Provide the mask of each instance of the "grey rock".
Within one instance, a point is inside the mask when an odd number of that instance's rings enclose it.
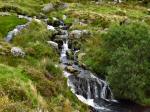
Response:
[[[82,31],[80,30],[74,30],[70,32],[70,37],[73,38],[81,38],[82,36]]]
[[[67,66],[66,69],[68,72],[73,73],[77,73],[78,71],[71,66]]]
[[[47,29],[51,31],[56,31],[55,27],[51,26],[52,25],[47,25]]]
[[[8,12],[0,12],[0,16],[9,16],[12,15]]]
[[[23,50],[21,48],[17,47],[12,47],[11,50],[11,54],[16,57],[24,57],[25,56],[25,52],[23,52]]]
[[[55,42],[51,41],[47,41],[47,43],[56,49],[58,49],[58,44]]]
[[[46,4],[43,8],[42,11],[45,13],[47,13],[55,9],[54,8],[54,7],[52,3],[48,3],[50,4]]]
[[[69,36],[72,38],[77,38],[77,39],[82,37],[85,36],[89,35],[91,33],[87,30],[74,30],[70,32]]]

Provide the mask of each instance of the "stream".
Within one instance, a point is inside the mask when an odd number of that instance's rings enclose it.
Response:
[[[118,101],[114,99],[113,94],[107,82],[97,77],[96,74],[95,74],[88,70],[82,67],[78,64],[77,53],[80,50],[74,50],[74,58],[73,60],[69,60],[67,53],[71,50],[68,46],[69,46],[69,37],[68,32],[65,25],[61,21],[59,26],[48,25],[48,28],[55,30],[54,28],[60,29],[62,33],[59,34],[59,37],[61,37],[61,45],[57,41],[53,40],[52,41],[62,47],[60,49],[60,58],[61,66],[64,70],[63,72],[65,77],[68,79],[67,83],[71,90],[73,94],[75,94],[78,99],[82,102],[90,106],[92,112],[150,112],[150,111],[146,110],[145,107],[138,105],[129,101]],[[19,32],[27,26],[32,19],[32,18],[25,16],[21,16],[20,14],[19,18],[24,18],[28,20],[29,22],[24,25],[19,25],[13,30],[9,32],[5,39],[8,42],[10,42],[13,38]],[[76,72],[76,74],[71,73],[66,70],[67,67],[69,67],[73,68]],[[71,63],[70,65],[70,61],[73,61],[72,65]]]
[[[74,54],[74,58],[73,60],[69,60],[67,53],[68,55],[68,53],[71,49],[68,47],[70,43],[68,42],[70,41],[69,36],[62,36],[64,35],[68,35],[65,33],[59,33],[60,37],[64,37],[66,38],[61,38],[63,43],[61,48],[60,59],[62,68],[63,66],[64,72],[63,70],[64,76],[68,79],[67,83],[71,90],[73,94],[75,94],[78,99],[82,102],[88,105],[92,108],[92,112],[150,112],[150,110],[146,110],[146,108],[134,103],[130,101],[118,101],[114,99],[113,94],[107,82],[95,76],[97,75],[91,72],[92,71],[87,70],[78,64],[77,53],[80,50],[73,50]],[[68,67],[74,68],[73,69],[77,72],[74,74],[75,73],[70,73],[65,69]],[[74,61],[73,62],[73,64],[70,64],[70,61]],[[61,32],[68,32],[67,30],[63,31]]]

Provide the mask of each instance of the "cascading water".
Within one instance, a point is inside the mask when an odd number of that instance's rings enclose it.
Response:
[[[15,27],[16,28],[11,31],[9,31],[5,39],[6,42],[10,42],[13,38],[15,36],[28,25],[30,21],[32,21],[32,18],[27,16],[19,15],[18,14],[18,18],[23,19],[25,19],[29,21],[29,22],[25,23],[27,24],[22,25],[18,25]]]
[[[68,86],[71,87],[72,92],[78,97],[78,99],[85,103],[94,108],[98,111],[99,110],[112,111],[108,108],[105,108],[105,106],[97,104],[95,101],[98,100],[102,100],[111,101],[113,100],[113,96],[109,87],[106,82],[100,79],[93,75],[90,71],[86,70],[85,70],[77,64],[76,53],[79,51],[75,51],[74,54],[74,64],[71,66],[78,71],[78,75],[74,75],[69,73],[66,71],[64,71],[64,74],[67,78],[68,76]],[[68,64],[67,53],[69,51],[68,44],[68,39],[63,39],[63,43],[62,48],[61,55],[60,59],[62,64],[65,66],[69,65]]]

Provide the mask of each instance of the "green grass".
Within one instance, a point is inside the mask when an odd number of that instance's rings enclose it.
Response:
[[[5,37],[9,31],[13,30],[17,25],[21,24],[25,24],[27,21],[23,19],[19,19],[15,16],[11,15],[13,16],[0,16],[0,33],[2,37]]]

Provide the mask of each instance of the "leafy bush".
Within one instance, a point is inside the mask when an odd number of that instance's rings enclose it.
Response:
[[[133,24],[120,26],[118,25],[112,26],[108,32],[108,33],[102,35],[102,37],[101,41],[97,42],[94,43],[97,45],[91,45],[96,47],[93,50],[93,47],[89,50],[93,57],[86,55],[85,59],[86,59],[85,63],[91,63],[92,67],[92,69],[99,73],[99,72],[102,72],[108,75],[106,77],[111,87],[116,98],[121,99],[127,99],[132,100],[138,103],[145,104],[150,104],[150,97],[148,93],[150,90],[149,88],[150,84],[149,85],[150,78],[149,74],[150,74],[149,68],[150,64],[150,56],[149,52],[150,46],[150,33],[149,26],[143,23],[131,23]]]
[[[149,60],[150,56],[149,52],[150,46],[150,34],[149,27],[143,23],[139,24],[140,23],[136,23],[129,25],[117,26],[113,27],[109,32],[109,33],[104,36],[104,48],[106,51],[108,56],[109,62],[109,64],[107,68],[108,77],[107,77],[110,84],[112,88],[114,93],[117,97],[122,98],[130,99],[142,104],[146,103],[150,104],[149,96],[145,95],[148,94],[145,92],[149,91],[149,82],[150,78],[149,74],[150,74],[149,68],[150,62]]]

